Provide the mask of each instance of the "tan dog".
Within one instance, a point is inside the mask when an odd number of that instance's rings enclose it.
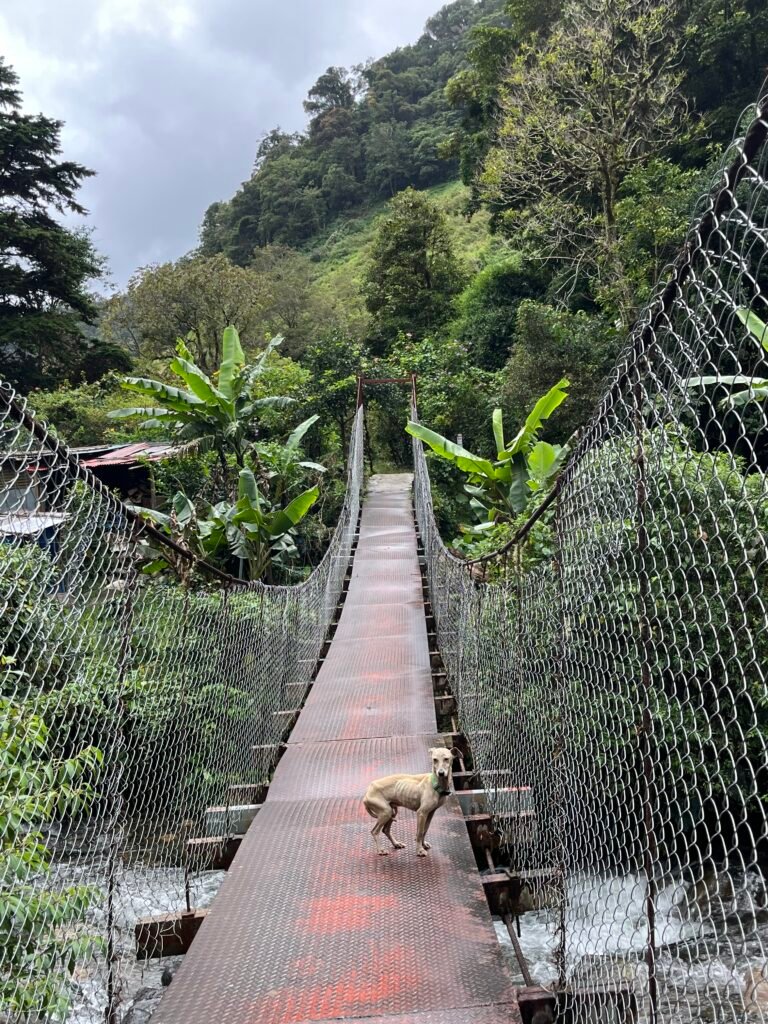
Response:
[[[460,753],[456,748],[450,750],[443,748],[430,748],[432,771],[421,775],[395,774],[379,779],[370,784],[363,799],[364,805],[368,813],[377,820],[371,832],[374,838],[379,856],[387,855],[388,851],[380,845],[379,835],[382,831],[394,849],[402,849],[406,845],[391,838],[390,830],[400,806],[417,812],[417,855],[424,857],[431,846],[425,840],[433,815],[451,793],[453,758]]]

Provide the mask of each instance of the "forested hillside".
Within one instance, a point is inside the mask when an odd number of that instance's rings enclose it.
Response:
[[[276,128],[264,135],[256,151],[253,173],[230,202],[214,203],[206,213],[201,234],[201,248],[204,253],[223,252],[236,263],[249,263],[255,246],[278,244],[297,246],[318,235],[341,213],[371,206],[408,186],[424,189],[456,176],[458,163],[446,142],[458,126],[459,116],[445,94],[446,83],[465,65],[475,29],[504,25],[504,0],[459,0],[446,6],[427,22],[423,36],[414,44],[352,69],[330,67],[319,77],[303,105],[309,121],[305,134],[287,134]]]
[[[137,269],[124,293],[94,302],[83,286],[101,267],[86,235],[63,234],[41,217],[72,204],[86,169],[64,163],[65,187],[29,192],[28,183],[11,178],[7,190],[20,204],[2,209],[5,236],[21,231],[17,250],[41,270],[7,255],[0,277],[0,337],[3,376],[34,394],[32,403],[73,443],[174,437],[170,419],[113,418],[127,402],[119,377],[131,363],[136,378],[177,385],[171,366],[180,336],[187,356],[208,381],[219,379],[225,328],[238,328],[246,371],[272,337],[282,336],[251,383],[253,399],[280,398],[280,402],[247,407],[253,420],[245,434],[267,447],[259,456],[265,488],[287,434],[310,415],[319,417],[300,445],[307,458],[340,471],[355,398],[355,375],[417,373],[423,422],[483,453],[493,452],[491,410],[500,405],[507,423],[521,422],[536,398],[567,377],[569,399],[541,429],[550,441],[562,443],[585,422],[631,325],[685,234],[695,203],[723,156],[743,108],[754,100],[768,64],[768,10],[757,0],[661,0],[577,0],[565,6],[522,0],[456,0],[435,13],[416,42],[354,69],[332,67],[321,73],[304,102],[308,126],[299,135],[272,129],[254,140],[254,164],[235,196],[212,203],[202,218],[199,247],[172,262]],[[370,402],[369,426],[373,458],[384,465],[408,460],[403,394],[383,388]],[[437,499],[445,530],[453,534],[477,515],[448,468]],[[47,230],[58,244],[66,241],[68,282],[44,275],[48,250],[29,246]],[[188,464],[156,470],[158,502],[166,502],[191,471]],[[0,125],[7,140],[25,127],[10,78]],[[217,495],[215,469],[207,454],[192,474],[205,498]],[[321,491],[326,527],[337,508],[339,475],[330,473]],[[29,194],[39,206],[33,229],[20,213]],[[297,469],[292,488],[315,478]],[[56,140],[59,126],[40,123]]]

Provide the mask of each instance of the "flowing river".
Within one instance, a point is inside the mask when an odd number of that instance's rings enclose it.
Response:
[[[765,889],[762,877],[754,873],[734,881],[731,900],[722,898],[722,882],[717,886],[718,898],[675,880],[659,890],[657,901],[659,1024],[748,1024],[768,1020],[768,982],[762,985],[750,1006],[745,1000],[745,976],[749,969],[768,971],[768,912],[762,906]],[[574,983],[591,979],[611,980],[634,989],[640,1010],[638,1024],[646,1024],[647,967],[643,961],[646,928],[643,880],[635,874],[603,879],[592,876],[571,877],[569,895],[567,962],[580,965],[569,973]],[[124,950],[132,949],[134,923],[140,917],[178,910],[185,904],[178,871],[137,865],[122,870],[116,909],[116,923]],[[167,968],[173,971],[181,959],[137,962],[128,955],[121,964],[121,1002],[124,1024],[147,1024],[163,990],[162,977]],[[556,977],[553,965],[554,921],[550,910],[537,910],[522,915],[520,943],[535,983],[549,987]],[[67,1024],[102,1024],[107,991],[103,962],[76,972],[72,1006]],[[211,904],[225,873],[209,871],[193,879],[193,904],[201,908]],[[504,923],[495,919],[497,938],[507,952],[511,971],[521,986],[524,982]],[[74,884],[94,881],[88,864],[60,865]],[[90,916],[95,930],[105,927],[104,908],[94,908]],[[614,1016],[589,1016],[589,1024],[614,1024]]]
[[[717,1024],[768,1021],[768,981],[762,982],[751,996],[747,982],[750,970],[768,975],[768,912],[764,909],[765,885],[762,876],[754,872],[723,883],[723,879],[697,888],[674,880],[659,890],[656,902],[657,963],[659,1024]],[[644,880],[636,874],[601,879],[590,875],[570,878],[566,954],[571,982],[610,981],[634,989],[639,1009],[638,1024],[646,1024],[648,970],[643,958],[647,933],[644,898]],[[539,909],[522,915],[520,944],[535,983],[549,988],[556,978],[552,955],[555,945],[553,912]],[[521,986],[525,984],[504,922],[494,920],[498,938],[508,954],[511,970]],[[588,1024],[614,1024],[616,1017],[607,1012],[590,1015]]]

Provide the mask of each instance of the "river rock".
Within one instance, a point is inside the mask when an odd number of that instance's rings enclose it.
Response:
[[[147,988],[142,988],[136,994],[130,1006],[122,1020],[122,1024],[148,1024],[161,999],[163,993],[163,989]]]

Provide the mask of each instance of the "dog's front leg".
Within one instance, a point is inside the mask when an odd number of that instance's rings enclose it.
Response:
[[[416,837],[417,849],[417,856],[423,857],[427,855],[428,846],[423,842],[429,825],[429,821],[433,812],[425,811],[420,808],[417,814],[417,833]]]
[[[426,836],[431,824],[431,822],[437,808],[435,808],[427,813],[426,820],[422,835],[422,847],[427,851],[431,849],[431,844],[426,842]]]

